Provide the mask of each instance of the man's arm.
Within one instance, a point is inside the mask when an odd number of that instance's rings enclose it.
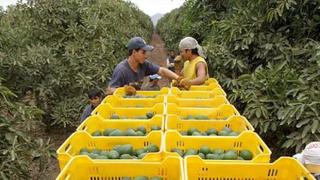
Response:
[[[106,89],[106,90],[105,94],[108,95],[112,95],[116,89],[116,88],[121,87],[125,85],[124,79],[124,75],[121,71],[121,69],[116,67],[112,75],[112,77],[110,81],[109,85]]]
[[[207,76],[207,72],[205,71],[207,71],[206,64],[202,62],[199,62],[199,64],[198,62],[196,66],[197,70],[197,77],[194,79],[190,80],[191,84],[194,85],[200,85],[204,84],[205,81]]]
[[[173,72],[168,69],[161,67],[160,66],[158,73],[160,75],[171,79],[178,80],[179,76],[178,74],[177,76],[177,74]]]
[[[116,89],[117,88],[107,87],[105,93],[107,95],[112,95]]]

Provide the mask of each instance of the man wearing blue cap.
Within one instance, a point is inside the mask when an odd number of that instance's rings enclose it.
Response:
[[[158,74],[164,77],[177,80],[181,79],[178,75],[171,71],[165,68],[161,67],[146,60],[147,57],[146,52],[154,50],[152,46],[146,44],[146,42],[140,37],[134,37],[128,41],[127,47],[129,52],[129,57],[121,62],[117,65],[113,72],[111,82],[110,80],[109,86],[107,90],[107,94],[112,94],[116,88],[124,86],[131,84],[129,83],[141,82],[145,76],[153,75],[154,74]]]

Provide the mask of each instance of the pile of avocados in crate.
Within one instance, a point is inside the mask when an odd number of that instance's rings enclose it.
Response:
[[[92,113],[60,147],[57,151],[59,163],[61,171],[57,178],[59,180],[65,179],[116,180],[182,180],[239,179],[313,179],[312,175],[295,159],[288,157],[282,157],[270,164],[271,152],[246,118],[240,115],[236,108],[227,101],[226,94],[215,79],[211,78],[206,81],[205,85],[191,87],[189,91],[180,90],[176,87],[170,88],[163,88],[159,91],[137,91],[135,95],[127,96],[123,88],[118,88],[113,95],[106,97],[103,101]]]

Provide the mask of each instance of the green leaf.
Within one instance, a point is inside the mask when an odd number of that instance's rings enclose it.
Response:
[[[309,123],[310,119],[305,119],[303,120],[298,122],[296,126],[298,128],[302,127],[304,125]]]
[[[297,132],[293,132],[286,137],[290,139],[295,137],[299,135],[299,132],[295,131]]]
[[[257,108],[259,109],[256,109],[256,113],[255,113],[257,118],[260,118],[261,116],[261,109]]]
[[[312,126],[308,125],[304,127],[301,137],[302,135],[302,138],[305,138],[306,135],[309,131],[310,133],[311,127]]]
[[[318,128],[319,124],[319,119],[314,119],[312,124],[312,128],[311,131],[313,135],[319,127]]]
[[[274,73],[277,73],[283,69],[283,68],[287,63],[288,62],[284,61],[279,65],[278,65]]]
[[[300,107],[300,110],[297,116],[296,117],[297,120],[300,119],[301,116],[305,109],[305,105],[303,103]]]
[[[309,135],[305,135],[307,136],[303,138],[301,144],[307,144],[305,143],[310,142],[310,134],[307,134]]]
[[[282,146],[284,148],[289,148],[293,145],[294,141],[293,139],[290,139],[286,141],[285,142]]]
[[[14,133],[5,133],[5,137],[7,141],[11,144],[13,144],[14,140],[16,136]]]

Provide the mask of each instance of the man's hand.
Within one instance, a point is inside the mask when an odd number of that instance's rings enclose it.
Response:
[[[107,87],[105,93],[107,95],[112,95],[116,89],[116,88]]]
[[[179,86],[180,87],[186,90],[189,90],[191,86],[192,85],[190,80],[188,79],[182,79],[181,81],[180,79]]]
[[[175,80],[173,80],[172,83],[172,87],[178,87],[179,85],[179,83]]]
[[[158,73],[156,74],[162,75],[160,76],[164,77],[177,80],[179,77],[180,76],[176,74],[170,70],[166,68],[160,67]]]
[[[125,95],[129,96],[133,96],[136,95],[136,90],[133,86],[127,85],[124,86],[125,94]]]
[[[180,81],[185,78],[183,76],[179,76],[177,80],[177,81],[180,85]]]
[[[132,82],[128,84],[130,85],[128,86],[131,86],[135,88],[136,90],[140,90],[142,85],[142,82]]]
[[[180,87],[179,83],[180,85],[180,81],[184,78],[183,76],[179,76],[176,80],[173,80],[172,85],[174,87],[178,87],[179,88]]]

